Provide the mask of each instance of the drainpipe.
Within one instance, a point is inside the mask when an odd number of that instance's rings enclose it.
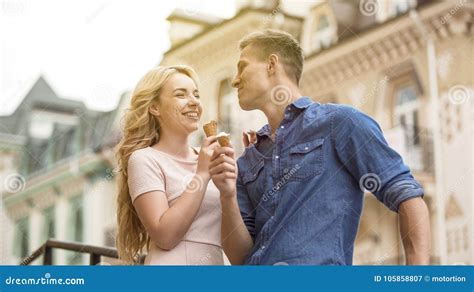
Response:
[[[443,157],[443,148],[440,128],[439,109],[439,99],[437,73],[435,44],[433,37],[429,34],[416,9],[410,9],[410,17],[414,22],[426,43],[426,48],[429,78],[430,110],[432,116],[433,138],[435,173],[435,192],[436,218],[437,234],[436,238],[439,250],[440,264],[443,265],[447,264],[446,231],[445,219],[445,215],[444,180]]]

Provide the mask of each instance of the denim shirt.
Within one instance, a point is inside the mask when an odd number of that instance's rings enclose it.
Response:
[[[256,144],[250,145],[238,160],[237,195],[241,216],[255,244],[245,264],[334,265],[352,265],[354,243],[363,206],[364,190],[370,191],[381,202],[391,210],[397,212],[400,203],[411,198],[423,196],[423,189],[414,178],[398,153],[388,146],[377,123],[368,116],[349,106],[317,103],[306,97],[301,97],[286,108],[282,122],[276,131],[275,142],[270,139],[270,129],[268,124],[258,131]]]

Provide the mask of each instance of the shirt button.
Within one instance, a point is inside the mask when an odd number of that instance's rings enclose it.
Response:
[[[265,246],[262,246],[261,249],[264,250],[265,248]]]
[[[275,156],[276,159],[279,159],[279,156]]]
[[[274,218],[274,216],[271,216],[272,221]]]
[[[307,150],[310,148],[306,147],[303,149]]]
[[[288,168],[285,168],[284,171],[284,173],[288,173]]]
[[[281,126],[282,129],[284,129],[284,126]]]

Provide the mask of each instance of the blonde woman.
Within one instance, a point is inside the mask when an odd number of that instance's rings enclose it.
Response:
[[[223,254],[220,241],[221,215],[219,192],[210,178],[209,164],[212,153],[218,144],[215,137],[205,138],[200,149],[192,148],[188,141],[190,134],[199,129],[199,122],[202,112],[202,107],[200,102],[196,75],[192,68],[185,66],[156,67],[146,74],[138,84],[133,93],[130,110],[126,114],[122,139],[118,147],[119,178],[117,246],[120,258],[130,263],[136,263],[141,252],[146,245],[147,256],[144,265],[223,265]]]

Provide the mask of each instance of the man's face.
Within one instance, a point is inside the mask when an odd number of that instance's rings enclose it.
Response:
[[[267,69],[267,62],[258,58],[255,52],[259,49],[249,45],[242,50],[240,56],[237,66],[237,74],[232,82],[232,86],[238,89],[238,96],[240,107],[244,110],[250,111],[248,110],[260,109],[262,105],[266,100],[266,98],[271,90],[271,85]]]

